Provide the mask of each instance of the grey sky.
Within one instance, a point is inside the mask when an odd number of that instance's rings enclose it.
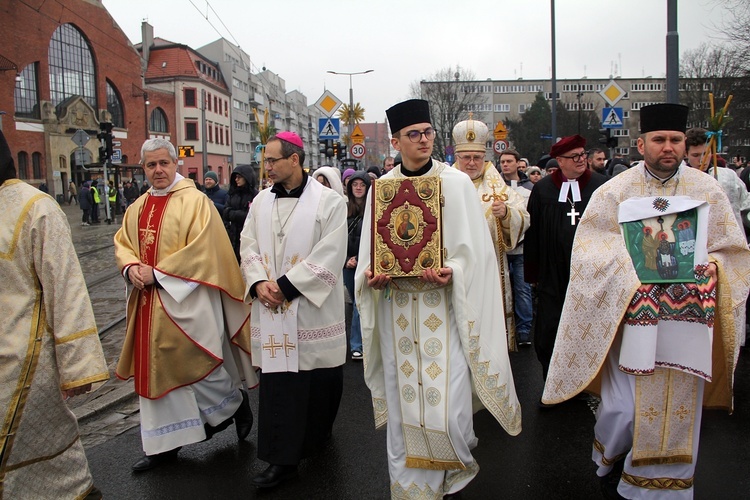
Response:
[[[140,42],[140,22],[146,18],[154,27],[155,36],[197,48],[222,36],[238,43],[251,57],[254,73],[264,66],[285,78],[287,90],[299,89],[312,105],[326,88],[348,103],[349,77],[329,75],[325,71],[352,72],[374,69],[374,73],[353,77],[354,100],[364,105],[366,122],[384,121],[386,108],[408,97],[410,84],[446,67],[458,64],[474,72],[477,79],[550,78],[550,0],[403,1],[279,0],[275,2],[216,0],[104,0],[105,6],[133,43]],[[661,76],[665,75],[666,0],[556,0],[558,78],[607,77],[614,71],[624,77]],[[723,13],[715,0],[683,0],[678,3],[680,53],[715,38],[715,27],[720,25]]]

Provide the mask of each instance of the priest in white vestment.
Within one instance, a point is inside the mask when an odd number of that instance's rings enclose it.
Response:
[[[470,451],[479,443],[473,431],[472,394],[476,394],[481,402],[509,434],[516,435],[521,431],[521,409],[516,395],[509,359],[497,260],[485,217],[472,182],[465,174],[430,158],[436,131],[431,127],[428,101],[414,99],[397,104],[387,111],[394,148],[401,152],[403,162],[383,177],[388,178],[440,176],[444,200],[443,217],[444,267],[438,271],[426,268],[421,278],[390,278],[384,274],[374,276],[370,269],[372,229],[370,191],[364,219],[355,285],[362,321],[365,379],[371,391],[376,428],[387,425],[387,440],[392,499],[416,498],[435,499],[461,491],[480,470]]]
[[[260,192],[253,202],[241,235],[241,269],[246,284],[245,299],[252,300],[251,328],[253,364],[261,369],[258,426],[258,457],[270,464],[264,471],[251,480],[259,488],[272,488],[296,475],[299,461],[320,450],[330,437],[343,390],[343,367],[347,350],[346,341],[342,271],[346,257],[347,235],[346,205],[342,197],[307,175],[303,168],[305,153],[301,138],[293,132],[281,132],[267,141],[264,162],[273,186]]]
[[[107,380],[109,376],[85,283],[72,241],[67,219],[56,201],[47,194],[16,178],[13,157],[0,130],[0,280],[3,284],[0,303],[3,318],[0,328],[0,408],[3,417],[0,432],[0,498],[101,498],[101,492],[94,487],[75,417],[63,400],[69,397],[88,392],[93,384]]]
[[[525,338],[517,338],[512,284],[508,256],[523,239],[525,232],[529,226],[529,215],[526,209],[528,195],[524,196],[507,184],[493,163],[484,159],[489,130],[485,123],[471,119],[457,123],[452,132],[455,146],[456,160],[454,166],[469,176],[473,182],[485,216],[495,250],[499,272],[509,349],[515,352],[519,343],[529,341],[528,331]],[[524,282],[514,286],[529,286]],[[527,189],[517,188],[528,193]],[[517,250],[522,252],[522,247]]]
[[[236,259],[220,216],[209,199],[195,188],[194,182],[177,174],[177,155],[173,144],[161,138],[145,141],[141,151],[142,164],[151,188],[127,209],[121,228],[115,236],[116,263],[128,282],[127,331],[116,373],[122,379],[134,378],[141,409],[141,436],[145,455],[132,466],[134,471],[144,471],[175,460],[181,446],[202,441],[235,422],[239,440],[249,435],[253,420],[247,395],[240,387],[254,387],[257,383],[250,359],[249,330],[249,308],[242,300],[244,287]]]
[[[569,283],[543,397],[544,403],[559,403],[585,391],[600,395],[592,456],[607,494],[629,498],[692,499],[703,407],[732,409],[733,376],[739,353],[740,334],[744,336],[745,303],[749,286],[747,280],[736,278],[750,274],[750,251],[722,187],[714,179],[682,163],[685,151],[685,128],[689,108],[675,104],[656,104],[640,109],[641,133],[637,146],[645,160],[601,186],[592,196],[575,235]]]

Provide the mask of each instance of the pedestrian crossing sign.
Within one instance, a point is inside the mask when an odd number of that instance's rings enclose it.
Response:
[[[334,140],[339,138],[340,123],[340,119],[336,118],[324,117],[319,119],[319,139],[332,139]]]
[[[602,128],[623,128],[623,107],[613,107],[611,108],[603,108],[602,113]]]

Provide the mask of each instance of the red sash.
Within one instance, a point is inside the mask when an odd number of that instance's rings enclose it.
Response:
[[[149,394],[149,354],[153,306],[157,297],[155,284],[144,288],[140,293],[135,328],[135,344],[134,377],[135,389],[138,394]],[[166,196],[148,196],[139,219],[139,252],[141,262],[152,267],[156,264],[157,250],[159,242],[160,228],[171,193]]]

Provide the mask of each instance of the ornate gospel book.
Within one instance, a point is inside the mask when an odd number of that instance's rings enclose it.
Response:
[[[443,265],[442,208],[441,178],[437,176],[389,179],[377,179],[373,181],[372,206],[372,266],[374,275],[385,274],[391,277],[419,277],[426,268],[440,269]]]

